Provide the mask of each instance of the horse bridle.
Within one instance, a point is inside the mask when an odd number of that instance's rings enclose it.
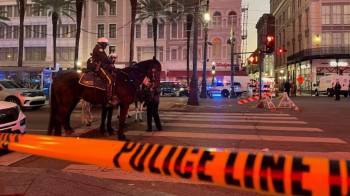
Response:
[[[142,82],[141,80],[135,79],[138,77],[133,76],[131,76],[135,74],[131,74],[126,72],[121,69],[116,69],[115,72],[119,72],[127,77],[127,79],[123,81],[130,83],[136,87],[140,86],[137,84],[141,84]]]

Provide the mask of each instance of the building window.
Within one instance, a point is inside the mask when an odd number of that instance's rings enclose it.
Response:
[[[115,53],[116,51],[116,46],[109,46],[109,54]]]
[[[153,28],[152,24],[147,24],[147,37],[148,39],[153,38]]]
[[[32,6],[33,5],[29,4],[27,5],[26,6],[26,14],[25,12],[26,16],[32,16]]]
[[[321,43],[323,47],[329,47],[331,44],[331,33],[322,33],[322,39],[321,37],[322,42]]]
[[[15,61],[17,60],[18,48],[0,48],[0,61]]]
[[[28,61],[44,61],[46,58],[46,47],[25,47],[25,59]]]
[[[330,24],[331,13],[330,8],[332,7],[328,6],[322,6],[321,14],[322,16],[322,24]]]
[[[47,26],[45,25],[41,25],[41,38],[46,38],[47,36]]]
[[[98,16],[104,16],[105,6],[105,5],[104,1],[100,1],[96,4],[98,4],[97,8],[98,6]]]
[[[6,29],[6,39],[12,39],[12,26],[7,26]]]
[[[70,27],[70,31],[69,35],[70,33],[69,37],[71,38],[75,38],[77,32],[75,31],[77,31],[76,28],[77,28],[75,24],[71,24]]]
[[[228,17],[227,24],[228,22],[228,27],[235,27],[237,23],[237,16],[236,12],[232,11],[230,13],[229,11]]]
[[[18,5],[14,5],[16,6],[13,6],[14,12],[14,17],[19,17],[19,9]]]
[[[215,12],[213,15],[213,25],[216,26],[221,26],[222,18],[222,16],[220,12]]]
[[[212,42],[213,44],[212,48],[213,52],[213,58],[219,59],[221,58],[221,54],[222,44],[220,39],[218,38],[214,38],[213,42]]]
[[[41,16],[47,16],[47,10],[48,9],[44,8],[40,10],[41,14]]]
[[[0,26],[0,39],[4,39],[5,37],[5,27],[4,26]]]
[[[171,59],[172,61],[176,61],[177,59],[177,49],[171,49]]]
[[[13,29],[13,37],[14,39],[18,39],[19,37],[19,26],[14,26]]]
[[[187,60],[187,50],[185,47],[182,51],[182,56],[183,58],[181,59],[186,60]]]
[[[6,13],[8,18],[10,18],[14,15],[12,15],[13,11],[11,10],[13,10],[13,6],[7,6],[7,13]]]
[[[40,8],[35,6],[33,6],[32,11],[33,16],[40,16]]]
[[[67,38],[69,35],[69,25],[63,25],[61,26],[62,30],[61,33],[62,31],[62,38]]]
[[[162,63],[163,59],[164,51],[163,47],[159,47],[158,51],[159,57],[158,56],[159,61],[161,61]]]
[[[142,57],[142,48],[141,47],[137,47],[137,61],[141,61]]]
[[[344,24],[350,24],[350,5],[345,5],[343,6],[344,12]]]
[[[110,3],[110,6],[109,15],[114,16],[116,15],[116,8],[117,4],[116,1],[114,1]]]
[[[164,24],[159,24],[158,30],[159,30],[158,38],[160,39],[164,39]]]
[[[35,25],[33,26],[34,30],[33,28],[34,33],[33,31],[33,37],[35,38],[39,38],[40,36],[40,27],[42,26],[38,25]]]
[[[343,36],[344,34],[344,44],[346,47],[350,47],[350,32],[344,32]]]
[[[31,38],[32,36],[32,26],[28,25],[29,26],[25,26],[25,38]]]
[[[74,61],[74,47],[58,47],[56,52],[57,56],[57,60],[60,61]]]
[[[341,7],[340,5],[335,5],[333,6],[332,7],[332,18],[333,16],[332,24],[340,24],[342,23],[341,18],[342,18]]]
[[[333,46],[337,47],[335,46],[341,46],[342,44],[342,34],[340,33],[333,33],[332,38],[333,36]]]
[[[97,31],[98,35],[97,34],[98,38],[104,37],[104,24],[98,24],[98,33]]]
[[[176,22],[173,22],[171,26],[171,36],[173,39],[177,39],[178,35],[177,33],[179,32],[177,30],[178,26]]]
[[[139,24],[138,23],[135,27],[135,37],[138,39],[142,38],[141,37],[141,25]]]
[[[116,38],[117,37],[117,33],[116,24],[110,24],[109,27],[109,37],[112,38]]]

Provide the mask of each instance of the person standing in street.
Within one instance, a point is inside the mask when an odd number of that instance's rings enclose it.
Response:
[[[285,91],[288,95],[289,97],[290,95],[291,86],[289,82],[290,81],[286,81],[284,85],[284,93]]]
[[[337,80],[335,86],[334,85],[335,95],[336,96],[335,100],[338,101],[340,100],[340,96],[341,86],[339,82],[339,80]]]
[[[153,78],[150,78],[150,83],[151,83],[149,87],[145,89],[145,93],[147,112],[147,132],[151,132],[152,130],[152,117],[154,120],[155,124],[158,131],[161,131],[162,129],[158,109],[159,109],[160,95],[159,84],[157,84],[155,76],[156,70],[157,69],[152,69]]]

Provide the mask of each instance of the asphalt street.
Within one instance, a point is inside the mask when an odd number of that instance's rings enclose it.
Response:
[[[322,156],[330,158],[341,158],[350,159],[350,120],[350,97],[337,102],[332,98],[326,97],[297,97],[293,99],[300,108],[300,112],[283,109],[272,112],[255,108],[256,104],[237,105],[235,100],[222,98],[202,100],[200,106],[186,106],[187,98],[162,98],[160,115],[164,130],[160,132],[156,131],[149,133],[145,132],[146,126],[145,122],[134,122],[133,117],[127,120],[126,135],[131,141],[188,146],[196,146],[257,152],[277,153],[307,156]],[[224,188],[198,184],[194,184],[184,181],[136,173],[128,173],[118,170],[111,170],[93,166],[33,156],[29,156],[9,165],[13,167],[38,168],[48,168],[73,173],[82,174],[124,183],[135,187],[161,191],[166,193],[178,195],[232,195],[232,190]],[[36,111],[25,111],[28,121],[28,133],[35,134],[45,134],[48,120],[49,108],[46,107]],[[103,136],[95,129],[91,129],[84,137],[108,140],[116,140],[116,136]],[[74,128],[83,128],[80,119],[80,109],[78,107],[72,117],[72,124]],[[100,111],[96,107],[93,111],[95,118],[93,128],[98,128]],[[237,192],[234,195],[256,195],[253,193]],[[117,120],[112,123],[116,128]],[[274,99],[275,104],[280,100]]]

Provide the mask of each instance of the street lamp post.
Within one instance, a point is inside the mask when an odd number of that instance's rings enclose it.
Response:
[[[216,64],[214,61],[212,64],[212,68],[211,72],[212,76],[212,86],[214,86],[215,80],[216,69],[215,68]]]
[[[205,14],[204,15],[205,26],[204,29],[204,43],[203,60],[202,78],[201,92],[200,97],[201,98],[207,98],[207,89],[206,76],[207,58],[208,38],[208,24],[210,20],[210,15],[208,11],[209,9],[209,0],[207,0],[207,5],[206,9],[207,9]]]
[[[229,45],[230,43],[231,49],[231,79],[230,77],[231,83],[231,87],[230,98],[237,98],[234,88],[234,76],[235,72],[234,65],[234,47],[235,41],[233,29],[231,29],[230,37],[228,41]]]

